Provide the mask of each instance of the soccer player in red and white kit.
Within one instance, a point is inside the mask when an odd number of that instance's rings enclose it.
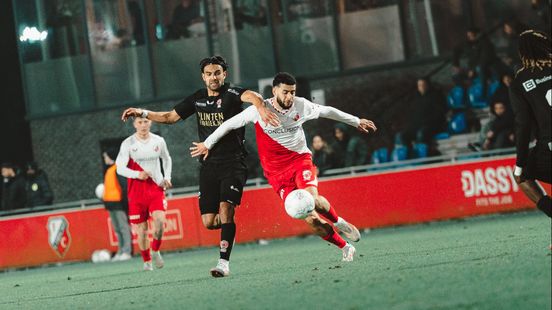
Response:
[[[172,187],[171,181],[172,161],[165,140],[161,137],[150,132],[151,121],[141,117],[135,117],[133,124],[137,132],[122,142],[120,150],[116,160],[117,173],[128,178],[128,191],[129,219],[138,237],[138,243],[144,263],[144,270],[149,271],[153,270],[152,257],[156,268],[161,268],[165,265],[159,250],[161,245],[167,205],[164,192],[165,189]],[[153,218],[153,239],[151,243],[151,252],[148,237],[148,227],[147,222],[150,217]],[[160,159],[162,159],[164,176],[161,171]]]
[[[227,133],[248,123],[255,123],[257,146],[262,167],[269,183],[280,196],[283,201],[290,192],[296,189],[304,189],[311,193],[315,200],[315,210],[305,220],[320,237],[342,249],[342,261],[352,261],[355,253],[355,247],[343,240],[332,226],[319,216],[320,215],[332,223],[350,240],[355,242],[360,240],[360,234],[357,228],[337,215],[336,211],[324,197],[318,194],[316,168],[312,162],[311,152],[308,148],[302,125],[304,122],[322,117],[340,121],[357,128],[362,132],[366,133],[377,129],[372,121],[356,117],[334,108],[315,104],[304,98],[295,96],[296,88],[296,79],[288,73],[278,73],[273,80],[273,98],[265,100],[265,106],[279,117],[280,127],[274,127],[262,121],[258,112],[254,107],[250,107],[224,123],[202,143],[196,143],[190,148],[192,156],[208,156],[211,148]]]

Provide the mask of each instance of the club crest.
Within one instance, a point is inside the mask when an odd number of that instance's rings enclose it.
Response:
[[[69,230],[69,224],[66,218],[62,216],[49,218],[47,223],[48,237],[48,241],[51,247],[56,253],[60,257],[64,257],[68,250],[71,244],[71,236]]]

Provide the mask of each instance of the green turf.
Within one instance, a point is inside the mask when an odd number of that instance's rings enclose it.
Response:
[[[363,235],[363,240],[356,245],[358,256],[353,263],[341,263],[339,251],[315,237],[300,238],[272,241],[267,245],[238,245],[234,248],[231,267],[232,277],[213,279],[208,272],[218,257],[217,249],[213,248],[165,254],[165,269],[148,272],[141,272],[141,261],[138,257],[128,262],[95,264],[87,263],[0,273],[0,308],[47,309],[126,309],[137,308],[162,309],[470,309],[551,309],[551,277],[550,220],[538,211],[395,228],[379,229]]]

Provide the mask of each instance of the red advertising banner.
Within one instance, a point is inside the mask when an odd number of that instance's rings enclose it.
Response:
[[[453,164],[449,163],[430,166],[409,167],[402,170],[326,179],[319,183],[319,193],[328,199],[339,215],[361,228],[369,228],[425,222],[534,208],[528,199],[522,193],[512,177],[514,157],[506,157]],[[7,217],[0,219],[0,226],[4,238],[0,238],[0,269],[31,266],[61,262],[89,260],[93,251],[99,249],[107,249],[113,252],[118,248],[108,212],[101,206],[89,208]],[[247,242],[263,239],[280,238],[312,233],[304,222],[288,217],[277,194],[269,187],[245,190],[242,202],[236,213],[237,231],[236,242]],[[173,250],[193,247],[218,245],[221,232],[206,230],[201,222],[196,195],[169,199],[162,250]],[[545,190],[551,194],[551,186],[546,183]]]

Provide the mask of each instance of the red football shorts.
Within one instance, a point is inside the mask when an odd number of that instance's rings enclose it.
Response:
[[[148,221],[148,219],[154,211],[167,211],[167,202],[165,198],[164,190],[156,184],[149,178],[145,181],[129,179],[128,190],[129,218],[130,223],[137,224]]]
[[[312,159],[309,157],[307,158],[301,158],[291,163],[291,167],[287,170],[279,174],[268,177],[268,182],[280,197],[283,201],[290,192],[296,189],[303,189],[311,186],[318,187],[318,180],[316,174],[317,170],[316,166],[312,163]]]

